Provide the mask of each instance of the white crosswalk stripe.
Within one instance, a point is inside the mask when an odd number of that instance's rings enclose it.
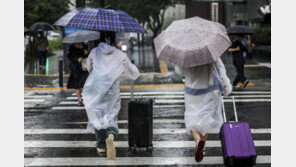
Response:
[[[184,92],[135,92],[135,96],[140,98],[151,98],[155,101],[153,107],[155,112],[161,116],[153,120],[153,126],[158,123],[158,127],[154,127],[153,132],[154,137],[153,146],[157,151],[150,156],[130,157],[127,152],[122,152],[122,150],[128,150],[128,143],[127,139],[128,133],[127,125],[129,120],[118,120],[119,126],[119,137],[114,143],[115,147],[121,150],[115,160],[109,160],[105,157],[94,157],[90,152],[94,151],[96,142],[94,135],[94,131],[84,129],[88,123],[84,120],[71,120],[61,123],[58,128],[47,127],[45,128],[41,127],[35,128],[26,127],[24,130],[25,140],[24,144],[25,152],[25,158],[24,162],[25,166],[112,166],[153,165],[157,166],[162,165],[195,165],[199,164],[210,165],[217,165],[222,166],[223,162],[221,147],[221,142],[218,137],[220,132],[210,132],[208,136],[212,135],[206,143],[206,148],[220,152],[213,155],[210,151],[209,155],[206,155],[201,163],[197,163],[194,159],[194,151],[195,143],[189,138],[183,139],[183,136],[190,136],[186,131],[183,118],[167,117],[161,118],[162,110],[169,108],[184,108]],[[255,136],[254,142],[258,154],[256,164],[271,164],[271,157],[269,152],[271,145],[271,128],[252,128],[251,130],[253,137]],[[271,91],[259,91],[241,92],[237,91],[232,93],[238,103],[248,103],[252,102],[261,103],[269,103],[271,100]],[[51,111],[63,113],[63,111],[72,114],[79,113],[74,111],[85,112],[85,108],[77,105],[77,99],[74,92],[49,110]],[[122,92],[121,97],[125,102],[130,99],[130,92]],[[159,138],[163,135],[168,135],[172,136],[173,140],[169,141]],[[167,156],[157,155],[163,150],[169,151]],[[224,97],[224,102],[229,103],[233,101],[229,97]],[[31,98],[30,100],[44,99],[40,96]],[[181,152],[179,157],[173,153],[177,150]],[[190,155],[182,153],[182,149],[190,153]],[[176,112],[175,110],[165,112],[170,114]],[[56,155],[53,151],[60,152]],[[28,97],[33,95],[24,95]],[[32,157],[35,153],[38,155]],[[83,152],[86,148],[88,151]],[[57,135],[57,139],[53,137]],[[65,155],[67,153],[70,155]]]
[[[96,141],[25,141],[24,146],[25,144],[25,147],[73,147],[77,148],[78,147],[95,147],[95,145]],[[195,147],[195,145],[196,145],[194,141],[153,141],[153,147],[156,148],[170,148]],[[221,141],[215,140],[210,140],[206,142],[206,146],[207,148],[212,147],[221,147]],[[265,146],[271,146],[271,142],[269,139],[268,141],[264,140],[255,140],[254,142],[256,147]],[[123,147],[128,148],[128,141],[114,141],[115,148],[116,147]]]
[[[123,165],[127,166],[138,165],[197,165],[196,160],[195,162],[194,157],[118,157],[114,160],[111,161],[106,158],[102,157],[101,158],[97,157],[86,157],[82,158],[74,157],[69,158],[25,158],[25,166],[92,166],[96,165],[105,166],[118,166]],[[202,162],[197,164],[203,165],[212,165],[223,164],[223,158],[220,156],[205,156]],[[271,156],[258,156],[256,163],[259,164],[265,164],[271,162]]]
[[[89,134],[94,133],[94,132],[90,130],[80,129],[25,129],[24,132],[24,134]],[[169,129],[171,128],[167,128],[165,129],[153,129],[153,133],[156,134],[171,134],[182,133],[186,133],[186,129],[181,128]],[[255,134],[258,133],[269,133],[272,131],[268,128],[264,129],[251,129],[251,132]],[[119,129],[119,134],[128,134],[128,129]],[[211,132],[213,133],[208,133],[211,134],[216,134],[219,132]]]
[[[53,97],[53,95],[45,95],[47,94],[43,95],[37,94],[33,92],[25,92],[24,95],[24,108],[32,108],[38,105],[39,104],[43,104],[45,102],[49,99]]]

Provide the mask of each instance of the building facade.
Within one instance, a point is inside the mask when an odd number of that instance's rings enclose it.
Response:
[[[271,1],[263,0],[185,0],[186,10],[186,18],[197,16],[210,20],[219,22],[227,27],[242,24],[251,26],[253,28],[257,28],[271,23],[266,22],[265,17],[259,14],[258,10],[262,5],[267,5]]]

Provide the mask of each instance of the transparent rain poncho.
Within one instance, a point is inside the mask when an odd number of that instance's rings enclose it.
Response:
[[[228,78],[226,72],[225,68],[220,58],[218,61],[212,64],[209,64],[182,69],[178,66],[174,66],[177,73],[185,77],[185,108],[186,108],[184,116],[185,118],[185,123],[187,132],[190,133],[190,131],[197,131],[204,135],[211,132],[218,132],[223,122],[221,110],[221,95],[227,95],[231,93],[232,87]]]
[[[118,79],[123,73],[129,77],[134,80],[138,78],[140,74],[138,69],[132,64],[126,54],[119,50],[105,43],[100,43],[97,47],[92,50],[87,60],[87,66],[90,73],[85,83],[82,94],[85,107],[88,118],[88,124],[87,129],[106,129],[109,127],[114,127],[118,130],[117,120],[117,116],[121,107],[120,91],[119,87],[120,83]]]

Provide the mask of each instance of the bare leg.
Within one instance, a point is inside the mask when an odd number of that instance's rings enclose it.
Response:
[[[79,102],[82,102],[81,97],[81,89],[75,89],[75,92]]]
[[[195,132],[191,131],[193,137],[196,142],[197,140],[200,141],[201,140],[206,141],[208,136],[208,134],[205,134],[204,136],[199,133],[200,132]]]

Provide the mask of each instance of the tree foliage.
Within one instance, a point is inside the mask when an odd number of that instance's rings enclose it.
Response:
[[[114,9],[117,10],[121,10],[127,13],[131,16],[135,18],[139,23],[143,25],[147,25],[147,28],[153,32],[153,36],[155,37],[160,33],[162,26],[164,22],[164,14],[166,10],[169,6],[173,6],[178,3],[184,3],[184,0],[105,0],[105,2],[106,6],[110,6]],[[97,7],[99,6],[99,0],[88,0],[88,6]]]
[[[69,11],[69,5],[72,4],[70,0],[24,0],[24,14],[25,26],[29,28],[33,23],[38,22],[47,22],[51,24],[52,24]]]

